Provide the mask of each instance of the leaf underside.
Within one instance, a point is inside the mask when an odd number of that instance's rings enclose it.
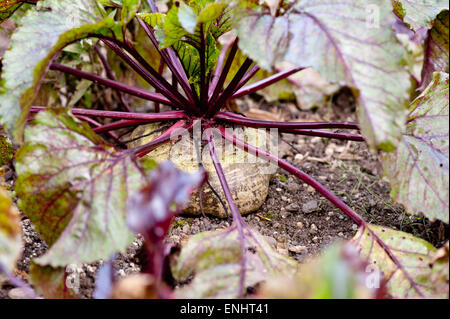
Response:
[[[422,73],[421,89],[425,89],[432,80],[434,72],[440,72],[440,71],[449,73],[449,11],[447,10],[438,15],[435,20],[433,27],[430,31],[425,41],[425,52],[424,63]]]
[[[372,1],[373,8],[377,8],[378,15],[369,11],[366,2],[362,0],[306,0],[298,1],[289,13],[279,17],[274,17],[269,14],[248,14],[241,19],[236,27],[240,40],[239,45],[242,51],[250,56],[264,69],[271,70],[277,63],[285,61],[304,67],[313,67],[327,82],[347,85],[359,91],[359,103],[358,116],[364,136],[372,149],[378,148],[388,151],[394,150],[404,129],[404,124],[407,114],[406,103],[410,86],[409,75],[403,65],[403,49],[396,39],[392,27],[395,19],[390,6],[383,0]]]
[[[391,260],[386,252],[375,240],[367,228],[361,228],[355,236],[352,241],[361,249],[360,253],[362,257],[367,259],[374,269],[381,271],[386,279],[388,292],[395,298],[415,298],[419,297],[436,298],[448,298],[448,260],[436,263],[433,260],[437,250],[429,243],[410,234],[380,226],[368,225],[367,227],[386,244],[399,261],[401,265],[402,270]]]
[[[409,213],[416,214],[422,213],[431,220],[439,219],[447,223],[449,222],[449,98],[449,77],[447,73],[435,73],[433,80],[427,88],[412,104],[406,131],[397,150],[393,153],[385,155],[382,160],[386,176],[390,179],[391,194],[394,199],[404,205]]]
[[[146,174],[134,157],[125,153],[117,153],[113,147],[107,145],[86,124],[79,121],[62,108],[39,113],[31,126],[27,127],[25,134],[26,145],[19,150],[17,156],[17,171],[19,175],[16,187],[20,208],[31,220],[42,237],[51,247],[47,254],[35,261],[40,265],[62,266],[72,263],[90,262],[107,257],[118,251],[123,252],[133,239],[133,235],[126,225],[127,199],[147,181]],[[154,165],[152,161],[147,163],[141,162],[146,170]]]
[[[392,4],[394,9],[394,13],[406,23],[415,31],[423,27],[427,28],[431,28],[433,24],[433,21],[440,12],[445,9],[449,10],[449,5],[447,0],[392,0]]]
[[[66,45],[93,34],[102,34],[107,35],[111,34],[110,28],[117,26],[112,18],[101,19],[96,2],[92,0],[43,0],[41,11],[35,8],[26,14],[21,21],[21,25],[12,36],[9,50],[5,53],[3,61],[2,84],[0,99],[0,123],[10,132],[16,131],[16,139],[21,140],[22,131],[31,105],[39,88],[39,82],[45,74],[48,66],[55,54]]]
[[[220,230],[200,233],[189,238],[188,242],[183,247],[181,253],[172,263],[171,269],[175,279],[180,282],[186,281],[191,275],[196,274],[192,281],[175,292],[177,298],[237,298],[239,294],[239,286],[242,269],[242,256],[241,245],[236,228]],[[263,237],[253,230],[248,230],[245,238],[246,244],[245,287],[250,287],[277,274],[293,275],[297,268],[297,263],[292,259],[281,255],[270,247]]]

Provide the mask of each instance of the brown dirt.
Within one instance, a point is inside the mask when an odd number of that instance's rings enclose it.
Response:
[[[389,195],[389,183],[382,178],[382,168],[376,154],[370,153],[364,143],[330,140],[319,138],[296,136],[283,134],[278,154],[292,164],[300,168],[331,190],[369,222],[408,232],[425,239],[439,247],[448,239],[448,226],[440,222],[431,222],[423,217],[415,217],[407,215],[402,207],[392,202]],[[281,252],[287,247],[292,250],[288,253],[300,262],[308,257],[319,253],[329,244],[339,240],[352,238],[357,230],[356,224],[310,187],[279,169],[276,176],[272,179],[268,197],[262,207],[256,212],[245,216],[244,220],[252,227],[260,232]],[[266,104],[256,96],[238,103],[241,112],[245,112],[250,107],[256,107],[287,120],[321,121],[326,120],[355,121],[355,109],[353,97],[347,91],[342,91],[334,97],[329,106],[312,112],[299,111],[292,103],[282,103],[276,106]],[[231,221],[209,217],[177,216],[174,221],[168,241],[177,244],[185,237],[201,232],[229,226]],[[16,268],[24,274],[28,273],[30,260],[46,253],[47,246],[34,231],[30,221],[24,217],[22,222],[23,226],[25,249]],[[113,263],[118,276],[122,276],[139,271],[142,267],[142,238],[137,238],[124,255],[120,255]],[[81,265],[76,269],[80,277],[82,298],[91,298],[95,283],[96,272],[102,261],[88,265]],[[7,183],[12,184],[15,177],[12,166],[3,168],[10,173]],[[13,287],[5,285],[0,291],[0,298],[8,298],[8,291]]]

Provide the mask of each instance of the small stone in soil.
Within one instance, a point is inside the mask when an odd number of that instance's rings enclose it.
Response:
[[[290,182],[289,184],[288,182],[287,188],[291,193],[295,193],[299,192],[301,188],[299,184],[294,182]]]
[[[316,211],[318,207],[318,204],[316,200],[312,200],[302,205],[302,209],[303,213],[307,214],[312,213]]]
[[[280,216],[284,219],[288,216],[289,216],[290,213],[287,211],[284,210],[280,212]]]
[[[299,254],[304,253],[306,253],[308,249],[307,248],[306,246],[296,245],[298,246],[289,246],[288,250],[295,253]]]
[[[301,222],[297,222],[297,227],[299,228],[303,228],[303,223]]]
[[[285,207],[286,211],[291,212],[297,212],[300,208],[298,204],[297,203],[293,203],[291,204],[290,204]]]
[[[23,288],[12,288],[8,293],[8,297],[12,299],[29,299],[32,294],[32,293],[31,289]]]
[[[314,224],[312,224],[310,228],[310,232],[312,233],[316,233],[317,231],[317,226]]]

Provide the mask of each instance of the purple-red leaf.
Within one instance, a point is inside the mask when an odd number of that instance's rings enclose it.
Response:
[[[424,89],[432,81],[434,72],[449,72],[449,11],[445,10],[436,17],[433,28],[429,32],[425,42],[425,52],[424,63],[422,73],[421,89]]]
[[[167,161],[160,164],[159,168],[150,174],[151,183],[148,184],[132,197],[128,205],[129,209],[127,217],[127,222],[130,228],[137,233],[145,234],[148,239],[155,240],[162,240],[166,233],[170,224],[172,217],[180,211],[183,205],[189,201],[190,195],[193,190],[201,185],[206,180],[206,174],[203,170],[193,174],[186,173],[176,168],[171,162]]]

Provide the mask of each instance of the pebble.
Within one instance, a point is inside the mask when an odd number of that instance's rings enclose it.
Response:
[[[284,210],[283,209],[280,213],[281,218],[285,219],[286,218],[289,216],[290,212]]]
[[[296,245],[298,246],[289,246],[288,250],[295,253],[299,254],[304,253],[306,253],[308,249],[307,248],[306,246]]]
[[[334,215],[334,212],[330,211],[329,213],[328,211],[328,216],[330,216],[330,217]]]
[[[340,237],[344,237],[344,236],[343,232],[339,232],[338,235]]]
[[[191,227],[192,232],[195,234],[200,232],[200,230],[199,226],[195,225]]]
[[[345,219],[344,218],[344,216],[343,215],[339,215],[338,219],[339,218],[341,220]]]
[[[319,142],[323,139],[320,137],[314,137],[309,141],[313,144],[314,144]]]
[[[318,209],[318,204],[316,200],[312,200],[302,205],[302,209],[303,213],[307,214],[312,213]]]
[[[310,228],[311,233],[316,233],[318,229],[316,225],[314,224],[312,224]]]
[[[276,189],[277,192],[281,192],[283,190],[280,188],[276,188]]]
[[[12,299],[28,299],[31,297],[29,297],[31,293],[31,289],[23,288],[12,288],[8,293],[8,297]]]
[[[96,267],[94,267],[91,265],[87,265],[86,270],[91,273],[95,273],[96,271]]]
[[[180,237],[178,235],[174,235],[170,237],[174,243],[178,243],[176,244],[180,243]]]
[[[352,225],[352,230],[354,230],[354,231],[358,229],[358,226],[355,224]]]
[[[299,228],[303,228],[303,223],[301,222],[297,222],[297,227]]]
[[[304,155],[302,154],[296,154],[294,158],[294,160],[299,162],[303,161],[304,157]]]
[[[291,182],[287,184],[287,188],[291,193],[295,193],[299,192],[301,188],[299,184],[294,182]]]
[[[320,241],[318,237],[316,236],[314,237],[313,237],[312,241],[316,243]]]
[[[295,212],[299,211],[300,208],[298,204],[296,203],[292,203],[288,205],[284,208],[288,211],[291,212]]]
[[[183,227],[183,229],[182,229],[184,233],[188,233],[190,231],[190,227],[189,224],[186,223]]]

